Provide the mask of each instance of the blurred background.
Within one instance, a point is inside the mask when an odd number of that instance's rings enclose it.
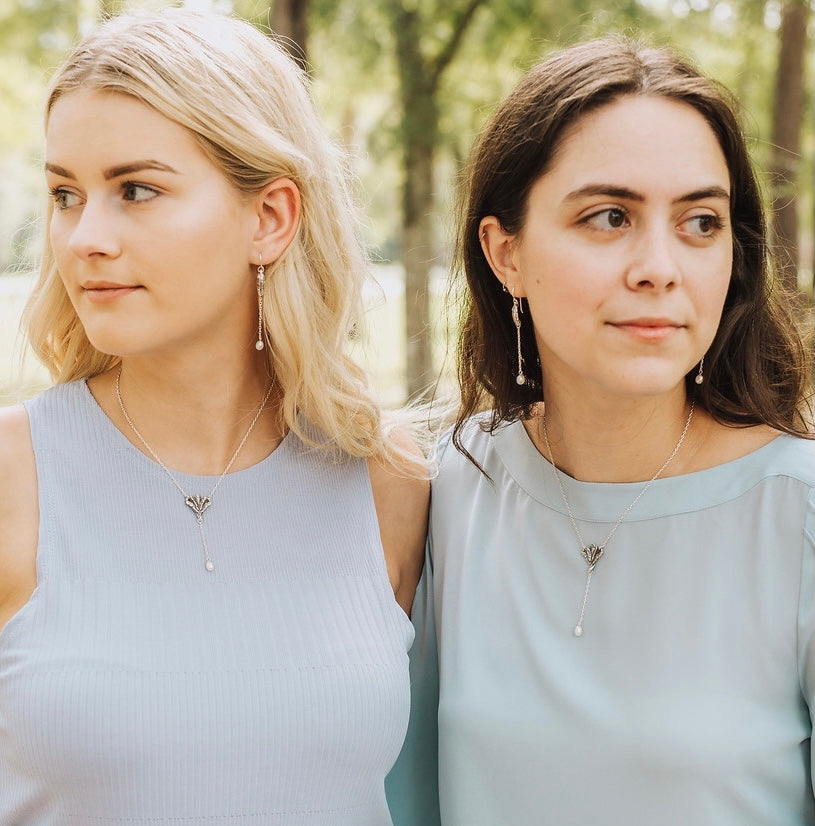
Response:
[[[382,400],[395,405],[422,392],[450,369],[457,314],[447,306],[453,215],[458,179],[476,133],[493,108],[527,68],[561,45],[613,32],[636,36],[654,45],[673,45],[734,91],[743,106],[745,127],[762,179],[782,279],[799,291],[804,306],[812,308],[815,217],[813,202],[813,0],[543,0],[167,0],[0,0],[0,405],[13,403],[48,385],[48,375],[26,350],[19,334],[19,318],[37,266],[44,205],[42,105],[48,77],[76,41],[103,17],[136,6],[183,5],[237,14],[284,37],[312,77],[316,105],[338,141],[348,149],[357,180],[372,261],[364,317],[353,333],[354,347]]]

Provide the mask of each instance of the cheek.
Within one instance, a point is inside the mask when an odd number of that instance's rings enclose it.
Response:
[[[724,303],[729,287],[732,274],[733,262],[732,249],[722,254],[716,262],[711,267],[703,286],[703,300],[715,309],[720,310]]]
[[[55,213],[50,219],[48,232],[49,240],[54,256],[57,260],[64,256],[64,252],[66,245],[66,235],[63,224],[65,223],[60,220],[61,216]]]
[[[67,290],[71,288],[68,282],[68,276],[70,269],[70,265],[73,259],[68,246],[68,242],[69,236],[63,222],[56,221],[52,221],[49,228],[49,241],[54,260],[60,277]]]
[[[698,321],[706,330],[706,334],[712,339],[719,325],[730,282],[732,267],[732,258],[724,255],[716,267],[708,270],[706,276],[698,280],[692,299],[696,309]]]

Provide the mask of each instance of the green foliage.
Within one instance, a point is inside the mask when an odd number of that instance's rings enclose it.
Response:
[[[562,4],[545,0],[484,0],[438,89],[439,135],[437,187],[438,241],[441,247],[450,233],[448,217],[455,181],[476,133],[492,109],[529,66],[560,45],[610,32],[638,35],[655,44],[674,44],[736,92],[743,105],[746,125],[759,167],[767,169],[779,9],[777,0],[568,0]],[[351,150],[369,217],[371,243],[386,251],[395,249],[398,229],[401,136],[392,12],[397,5],[416,13],[420,19],[423,56],[431,61],[450,36],[453,17],[467,0],[333,0],[311,0],[310,56],[316,102],[340,140]],[[46,77],[76,39],[102,13],[102,0],[0,0],[0,154],[5,184],[0,184],[0,263],[7,263],[10,240],[36,211],[40,196],[41,106]],[[807,112],[803,145],[809,148],[801,178],[802,213],[812,213],[813,61],[807,61]],[[215,4],[267,26],[271,0],[213,0]],[[175,0],[107,0],[107,4],[167,5]]]
[[[53,64],[78,36],[79,28],[77,9],[82,5],[78,2],[69,3],[62,0],[0,0],[0,52],[4,55],[15,54],[24,58],[32,65]]]
[[[478,11],[455,59],[442,79],[438,94],[439,140],[437,188],[440,244],[451,232],[447,218],[457,175],[477,132],[493,108],[529,66],[562,45],[610,33],[623,33],[657,45],[670,45],[692,58],[701,68],[733,90],[743,107],[745,127],[760,169],[768,169],[773,85],[777,52],[778,3],[767,0],[573,0],[558,5],[545,0],[488,0]],[[321,88],[320,101],[329,117],[353,125],[354,144],[362,154],[359,170],[374,213],[373,242],[390,249],[397,230],[398,201],[392,189],[398,185],[399,113],[396,106],[398,81],[389,9],[398,4],[420,14],[422,27],[422,52],[426,57],[434,55],[449,32],[450,13],[463,6],[465,0],[367,0],[312,0],[313,30],[312,62]],[[804,146],[813,147],[812,66],[808,60],[807,105]],[[801,182],[801,195],[805,210],[811,202],[812,154],[810,149]]]

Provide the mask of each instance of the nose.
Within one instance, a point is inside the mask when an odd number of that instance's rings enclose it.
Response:
[[[650,226],[639,237],[631,238],[634,249],[631,262],[626,275],[627,284],[631,290],[669,290],[677,286],[682,281],[681,268],[679,262],[679,253],[673,233],[661,227]]]
[[[103,256],[108,257],[117,257],[120,251],[120,242],[116,231],[115,218],[105,203],[103,199],[93,200],[89,197],[82,207],[77,210],[75,222],[69,233],[68,242],[69,249],[80,258],[87,259]]]

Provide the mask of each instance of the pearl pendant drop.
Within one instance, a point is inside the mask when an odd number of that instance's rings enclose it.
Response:
[[[208,572],[213,572],[215,568],[214,564],[212,560],[207,560],[205,564],[205,567]]]
[[[573,632],[575,637],[581,637],[583,633],[583,630],[582,625],[576,625]]]
[[[255,349],[259,351],[263,350],[264,348],[264,343],[262,340],[258,340],[255,345]]]

